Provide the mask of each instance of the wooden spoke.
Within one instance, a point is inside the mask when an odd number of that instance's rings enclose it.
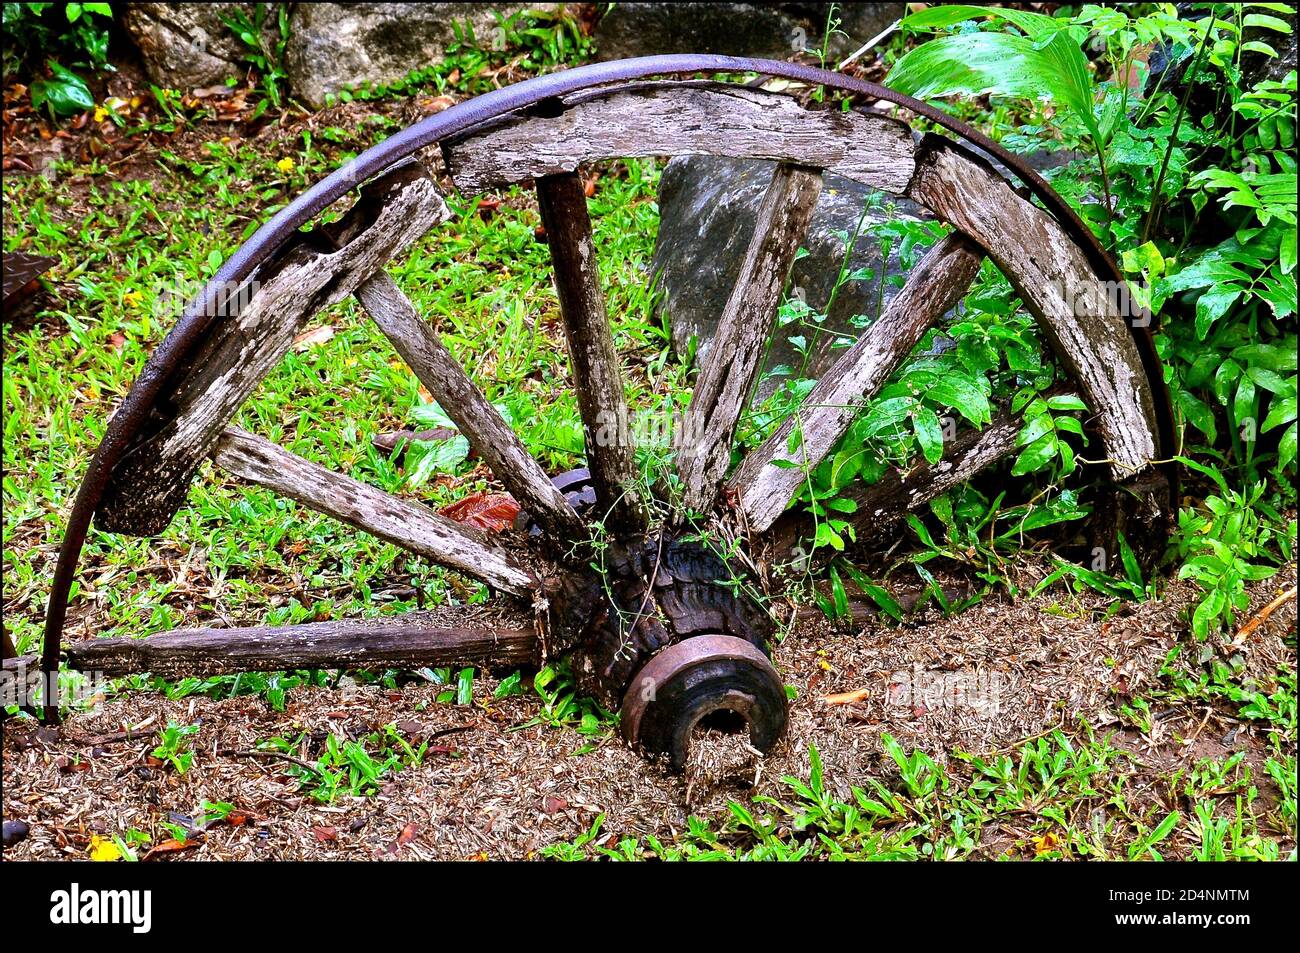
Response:
[[[324,308],[345,298],[385,263],[449,214],[435,184],[411,163],[368,186],[337,229],[347,241],[334,252],[323,251],[305,235],[297,239],[291,248],[230,296],[227,313],[217,318],[208,338],[183,370],[163,406],[170,410],[150,436],[138,443],[115,470],[95,520],[105,530],[143,535],[161,533],[183,503],[193,474],[241,405],[289,349],[302,323]]]
[[[869,486],[859,484],[845,495],[858,503],[857,511],[847,518],[862,534],[878,533],[935,498],[973,477],[984,469],[1017,451],[1016,440],[1022,425],[1019,415],[1004,413],[982,429],[966,431],[947,448],[942,459],[932,466],[920,457],[905,471],[890,471],[878,482]]]
[[[600,514],[618,529],[634,530],[644,524],[645,518],[635,486],[636,472],[621,371],[600,286],[590,222],[583,185],[575,173],[538,178],[537,191],[541,215],[553,261],[554,279],[565,329],[580,414],[583,422],[587,460]]]
[[[846,432],[865,400],[872,396],[919,341],[926,330],[961,299],[978,272],[984,254],[959,233],[942,238],[915,269],[882,314],[832,366],[805,399],[799,412],[786,422],[760,447],[748,455],[728,485],[737,491],[750,529],[765,531],[789,504],[805,478],[805,468],[817,465]],[[793,452],[788,446],[796,424],[800,427]],[[783,468],[776,460],[796,465]]]
[[[165,677],[208,676],[248,671],[273,671],[312,668],[336,668],[366,670],[407,667],[489,664],[501,668],[538,664],[541,655],[538,634],[529,626],[470,628],[448,625],[445,612],[411,611],[395,617],[242,628],[188,628],[137,638],[92,639],[67,647],[70,667],[98,671],[109,677],[145,671]]]
[[[573,95],[546,105],[556,107],[515,113],[444,141],[443,152],[456,186],[467,193],[576,169],[583,163],[609,158],[698,154],[769,159],[820,168],[887,192],[902,194],[914,171],[914,140],[906,124],[883,116],[852,111],[806,109],[787,95],[726,84],[683,82],[632,83]]]
[[[822,183],[820,172],[786,164],[777,165],[758,214],[753,237],[720,320],[717,333],[705,354],[684,424],[685,430],[677,458],[685,505],[700,512],[711,507],[730,462],[731,447],[739,417],[747,406],[760,366],[764,346],[774,330],[777,309],[787,275],[812,216]]]
[[[1008,277],[1094,412],[1096,425],[1105,444],[1114,478],[1124,479],[1145,468],[1157,455],[1155,440],[1157,429],[1153,395],[1136,344],[1119,308],[1127,290],[1103,286],[1084,254],[1054,219],[1020,196],[995,171],[940,137],[927,136],[922,145],[922,158],[907,194],[972,238]]]
[[[358,288],[356,297],[412,370],[480,456],[537,523],[560,541],[575,542],[587,536],[580,518],[493,405],[473,383],[430,326],[417,313],[412,303],[386,272],[380,272]]]
[[[265,439],[232,427],[224,431],[211,455],[218,466],[234,476],[273,491],[492,586],[516,594],[529,593],[539,581],[520,561],[484,534],[436,514],[420,504],[404,500],[306,460]]]

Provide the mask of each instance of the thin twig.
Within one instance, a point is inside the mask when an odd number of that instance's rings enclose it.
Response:
[[[1243,625],[1233,640],[1232,645],[1238,646],[1280,607],[1297,596],[1297,586],[1292,588],[1278,596],[1262,609],[1260,613]]]
[[[216,750],[215,754],[236,757],[261,758],[283,760],[294,764],[314,774],[321,775],[322,772],[320,768],[292,755],[286,753],[253,749],[241,749],[225,748]]]
[[[1157,213],[1161,205],[1161,192],[1173,149],[1177,142],[1178,135],[1202,61],[1205,49],[1215,24],[1215,15],[1212,11],[1195,60],[1189,72],[1185,77],[1187,83],[1170,136],[1151,198],[1151,202],[1143,228],[1140,244],[1144,244],[1149,240],[1153,228],[1157,220]]]
[[[899,28],[901,20],[896,20],[880,33],[868,41],[839,64],[836,69],[841,71],[886,38]]]

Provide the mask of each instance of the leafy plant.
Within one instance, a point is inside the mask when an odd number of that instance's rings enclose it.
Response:
[[[46,107],[53,117],[67,117],[94,107],[94,98],[83,80],[69,69],[50,59],[47,64],[51,77],[35,79],[31,85],[32,106],[37,109]]]
[[[186,773],[191,765],[194,755],[189,749],[189,738],[198,731],[198,725],[181,725],[171,723],[160,733],[159,744],[152,750],[152,756],[172,765],[179,775]]]
[[[242,59],[256,70],[264,97],[254,109],[253,118],[257,118],[268,108],[280,109],[284,97],[282,86],[287,77],[284,61],[284,54],[289,36],[289,3],[255,3],[251,15],[236,5],[220,17],[222,21],[242,43]],[[274,15],[273,25],[268,23],[268,17]]]
[[[18,73],[25,65],[67,60],[71,65],[97,72],[113,68],[107,62],[109,39],[107,23],[112,18],[112,5],[108,3],[83,3],[5,2],[3,6],[3,23],[5,38],[3,49],[3,70],[6,78]]]
[[[1184,465],[1213,478],[1220,492],[1206,497],[1203,511],[1185,509],[1180,512],[1176,544],[1182,564],[1178,575],[1195,580],[1207,594],[1192,613],[1192,632],[1199,640],[1232,623],[1237,615],[1248,607],[1249,597],[1245,589],[1245,582],[1268,578],[1277,572],[1277,566],[1260,563],[1261,559],[1282,562],[1290,559],[1295,531],[1294,522],[1287,531],[1284,519],[1264,502],[1265,485],[1261,481],[1243,492],[1232,489],[1217,469],[1183,457]],[[1284,527],[1280,532],[1270,526]]]
[[[1264,37],[1289,32],[1289,4],[1213,4],[1210,16],[1189,20],[1168,3],[1129,8],[1084,5],[1073,18],[960,5],[927,8],[902,21],[909,30],[944,34],[902,55],[887,78],[891,87],[925,98],[988,95],[1021,108],[1025,121],[1016,133],[1003,133],[1004,143],[1015,150],[1086,148],[1092,161],[1076,160],[1050,173],[1056,187],[1119,255],[1136,301],[1162,318],[1156,340],[1175,407],[1186,424],[1183,464],[1212,478],[1221,491],[1204,502],[1209,513],[1183,511],[1174,559],[1206,592],[1191,620],[1198,638],[1227,624],[1245,604],[1245,583],[1273,572],[1265,543],[1293,536],[1276,503],[1292,499],[1296,457],[1296,258],[1295,73],[1247,85],[1242,68],[1243,54],[1277,55]],[[1061,434],[1082,435],[1078,419],[1053,414],[1052,398],[1021,393],[1011,405],[1025,411],[1013,475],[1036,473],[1052,463],[1061,477],[1075,468],[1076,450]],[[1110,581],[1094,570],[1062,562],[1052,579],[1071,579],[1112,595],[1142,596],[1142,578]],[[1145,80],[1142,50],[1160,46],[1167,64],[1156,81]],[[1229,489],[1225,475],[1235,468],[1243,470],[1241,490]],[[1084,49],[1103,52],[1091,65]],[[1271,480],[1262,480],[1264,464],[1271,464]]]

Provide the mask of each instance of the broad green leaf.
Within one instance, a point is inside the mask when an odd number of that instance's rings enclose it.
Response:
[[[1012,467],[1012,476],[1019,476],[1039,470],[1048,464],[1057,454],[1057,439],[1054,433],[1047,433],[1028,446],[1020,453]]]
[[[913,414],[913,422],[918,442],[925,458],[931,465],[939,462],[943,454],[943,442],[942,429],[936,413],[929,408],[922,405],[916,408]]]

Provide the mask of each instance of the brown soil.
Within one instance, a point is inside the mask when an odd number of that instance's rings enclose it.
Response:
[[[614,737],[598,739],[589,753],[577,753],[591,741],[568,728],[521,727],[540,712],[535,696],[487,701],[496,679],[479,678],[473,707],[435,703],[435,686],[415,681],[393,690],[374,685],[294,690],[283,713],[256,697],[166,699],[152,692],[133,693],[105,703],[99,712],[75,715],[57,732],[22,720],[6,724],[3,748],[4,813],[32,825],[29,838],[4,853],[11,858],[85,858],[91,835],[139,830],[165,842],[164,822],[187,824],[204,801],[232,803],[244,823],[212,825],[196,847],[174,856],[196,859],[383,858],[532,858],[545,844],[574,838],[605,813],[604,837],[650,834],[669,842],[692,814],[721,821],[728,801],[787,794],[782,775],[806,776],[808,745],[819,748],[830,788],[841,799],[872,776],[890,783],[897,773],[881,751],[882,731],[944,762],[949,752],[1008,752],[1017,742],[1086,720],[1135,755],[1153,790],[1177,768],[1244,750],[1265,801],[1276,796],[1261,768],[1265,726],[1236,718],[1232,706],[1175,706],[1154,712],[1154,727],[1145,736],[1121,725],[1118,705],[1157,686],[1157,673],[1168,650],[1186,635],[1180,617],[1194,594],[1189,585],[1173,582],[1164,597],[1102,621],[1103,599],[1048,596],[1016,602],[989,602],[952,619],[925,616],[899,628],[872,621],[838,633],[829,624],[800,622],[773,654],[784,679],[797,689],[788,738],[766,759],[755,756],[737,735],[698,734],[686,776],[674,777],[643,761]],[[426,761],[392,776],[377,795],[320,804],[305,795],[282,761],[243,754],[269,737],[357,737],[394,721],[408,737],[431,739]],[[1239,649],[1247,672],[1269,686],[1280,664],[1294,664],[1295,602],[1276,611]],[[192,766],[183,776],[148,759],[166,723],[199,724]],[[991,826],[984,831],[979,854],[996,856],[1023,843],[1023,831]],[[1252,615],[1296,580],[1294,566],[1252,589]],[[855,704],[829,705],[823,696],[866,688]],[[948,697],[909,691],[913,686],[947,686]],[[300,752],[310,761],[319,756],[310,739]]]

